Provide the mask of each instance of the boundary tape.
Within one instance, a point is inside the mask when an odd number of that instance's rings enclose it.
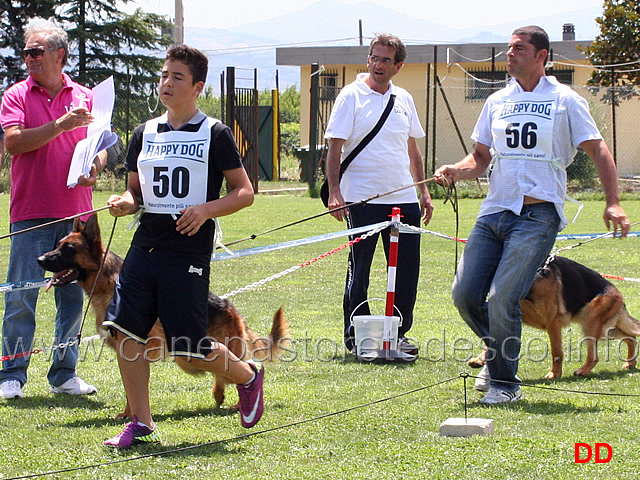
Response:
[[[46,278],[42,280],[31,280],[15,282],[9,282],[0,284],[0,293],[4,293],[6,292],[24,290],[36,288],[40,288],[46,286],[51,279],[50,278]]]
[[[236,258],[285,249],[303,245],[311,244],[351,235],[356,235],[380,228],[383,229],[390,225],[391,221],[387,221],[379,223],[347,230],[298,239],[270,245],[255,247],[234,251],[230,253],[224,252],[212,255],[212,261],[225,260],[225,259]]]

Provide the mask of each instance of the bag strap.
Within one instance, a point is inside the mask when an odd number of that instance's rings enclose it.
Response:
[[[394,104],[396,95],[391,94],[385,109],[380,118],[374,127],[349,154],[341,164],[340,169],[340,178],[341,178],[349,165],[353,160],[367,145],[376,135],[381,129],[392,109]]]

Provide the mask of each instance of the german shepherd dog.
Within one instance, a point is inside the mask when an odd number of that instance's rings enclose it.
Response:
[[[115,339],[104,330],[102,326],[106,311],[114,294],[115,283],[123,263],[122,259],[111,251],[105,251],[101,238],[97,215],[93,214],[84,225],[79,219],[75,219],[73,231],[61,240],[56,249],[41,256],[37,259],[42,268],[55,274],[48,286],[62,287],[76,280],[90,297],[90,304],[95,314],[97,331],[105,336],[107,345],[115,350]],[[235,307],[228,300],[220,298],[209,291],[208,298],[208,336],[226,345],[230,351],[240,359],[251,358],[262,361],[274,360],[282,350],[283,342],[288,341],[289,325],[281,307],[274,315],[270,334],[266,337],[258,337],[248,326]],[[152,329],[145,350],[146,359],[155,360],[167,357],[164,329],[158,319]],[[218,407],[223,403],[226,382],[218,376],[213,386],[213,395]],[[186,373],[194,375],[205,373],[191,366],[190,362],[176,362]],[[129,404],[117,418],[130,417]],[[99,277],[98,270],[105,259]]]
[[[552,364],[550,372],[544,378],[557,378],[562,376],[563,347],[562,342],[562,329],[567,327],[571,322],[581,324],[587,349],[585,363],[573,373],[578,376],[587,376],[598,362],[597,343],[599,339],[619,338],[623,340],[627,346],[627,357],[622,369],[635,369],[637,357],[636,349],[637,345],[636,336],[640,335],[640,323],[628,313],[621,292],[616,287],[597,272],[579,263],[563,257],[554,257],[551,261],[538,271],[533,284],[525,299],[520,302],[523,323],[535,328],[546,330],[551,344]],[[469,365],[475,368],[484,365],[485,350],[478,356],[468,361]]]

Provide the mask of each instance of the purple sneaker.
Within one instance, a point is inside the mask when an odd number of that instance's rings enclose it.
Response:
[[[257,363],[249,359],[248,363],[255,372],[255,379],[248,384],[244,385],[237,385],[240,402],[239,403],[239,408],[241,415],[241,423],[243,427],[250,428],[257,424],[261,417],[263,412],[263,389],[264,367],[260,368]]]
[[[123,430],[119,434],[112,438],[104,441],[104,445],[124,449],[129,448],[134,444],[146,442],[160,442],[160,436],[157,428],[152,429],[137,422],[137,418],[134,416],[131,423],[128,423]]]

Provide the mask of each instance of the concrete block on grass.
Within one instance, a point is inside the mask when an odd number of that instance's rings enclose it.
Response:
[[[494,430],[494,423],[492,419],[472,418],[449,418],[440,425],[440,435],[444,436],[465,437],[473,435],[490,435]]]

